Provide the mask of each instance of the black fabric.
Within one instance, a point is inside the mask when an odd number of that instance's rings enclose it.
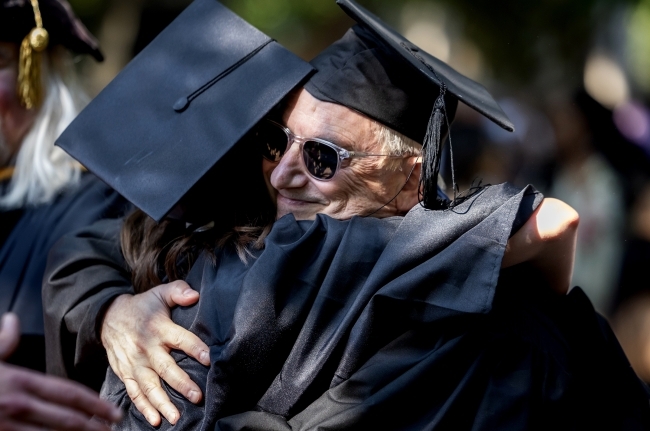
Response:
[[[217,252],[216,263],[204,255],[193,267],[186,281],[202,294],[198,305],[173,309],[174,321],[198,334],[210,347],[212,365],[208,369],[180,352],[172,352],[177,362],[203,390],[205,401],[196,407],[166,385],[167,394],[179,407],[182,417],[174,427],[165,422],[157,429],[243,430],[427,429],[480,430],[509,429],[581,429],[607,423],[610,429],[645,429],[650,423],[648,397],[613,338],[579,288],[566,298],[553,294],[532,269],[524,266],[499,271],[508,237],[528,218],[542,197],[529,188],[519,192],[505,186],[490,187],[450,211],[428,211],[416,206],[405,218],[334,220],[321,215],[313,222],[298,222],[286,215],[275,224],[264,249],[246,267],[228,247]],[[114,429],[152,429],[130,401],[123,385],[109,369],[101,395],[126,409],[125,421]]]
[[[647,283],[639,282],[639,280],[645,280],[647,276],[648,262],[650,262],[650,241],[644,238],[636,237],[626,239],[618,284],[609,314],[612,315],[627,301],[633,301],[648,294],[650,287]]]
[[[11,229],[4,232],[6,236],[0,247],[0,314],[10,311],[14,312],[20,317],[21,331],[24,337],[15,355],[11,360],[22,366],[23,358],[33,355],[40,355],[34,366],[44,371],[43,343],[44,327],[41,288],[49,250],[58,239],[80,227],[90,224],[102,218],[121,216],[129,204],[115,192],[91,174],[85,172],[81,179],[80,184],[65,191],[55,198],[52,203],[5,212],[0,212],[0,220],[7,221]]]
[[[80,382],[98,391],[101,387],[108,362],[99,337],[99,325],[106,309],[113,299],[121,294],[134,293],[130,279],[130,275],[121,253],[119,235],[123,219],[105,219],[65,236],[55,244],[50,252],[43,282],[43,294],[47,367],[48,374],[69,378]]]
[[[231,156],[231,150],[264,116],[313,71],[310,65],[246,22],[215,0],[196,0],[189,6],[136,57],[125,68],[80,114],[57,140],[57,144],[135,205],[159,222],[208,172],[223,171],[233,172],[246,161]],[[258,155],[249,148],[241,149],[249,160]],[[193,205],[205,207],[205,194]]]
[[[105,309],[116,296],[125,293],[133,293],[129,272],[120,250],[119,237],[122,220],[103,220],[64,237],[52,248],[45,273],[43,292],[46,327],[48,373],[75,379],[94,387],[103,380],[107,363],[99,337],[98,331]],[[515,216],[514,226],[517,230],[534,208],[534,201],[530,201],[528,213],[522,211],[523,216]]]
[[[8,363],[43,372],[46,370],[45,341],[43,335],[22,335],[20,338],[19,343],[17,347],[6,361]]]
[[[58,44],[62,45],[76,53],[92,55],[97,61],[103,61],[103,56],[95,39],[75,15],[67,0],[39,0],[39,8],[42,16],[43,26],[49,35],[49,45],[53,46]],[[30,0],[0,0],[0,40],[20,44],[23,39],[36,25],[34,11]]]
[[[405,218],[333,220],[321,215],[315,222],[296,222],[288,215],[276,223],[264,249],[246,268],[229,248],[219,252],[215,264],[203,255],[186,280],[202,294],[197,306],[174,309],[173,320],[197,333],[211,348],[212,367],[206,368],[178,351],[171,354],[202,390],[207,401],[195,406],[164,384],[165,389],[182,414],[174,429],[255,430],[342,429],[602,429],[648,429],[648,398],[605,323],[578,288],[567,297],[554,296],[532,269],[523,265],[499,272],[500,260],[508,236],[524,224],[542,197],[529,188],[520,193],[506,186],[490,187],[451,211],[427,211],[417,206]],[[103,221],[64,238],[51,252],[45,291],[51,302],[48,328],[61,326],[61,333],[75,341],[48,359],[66,375],[99,379],[105,363],[95,329],[102,310],[116,294],[132,292],[117,243],[120,221]],[[126,409],[126,420],[115,429],[152,429],[130,403],[122,384],[109,369],[102,394]],[[173,428],[165,420],[158,429]]]

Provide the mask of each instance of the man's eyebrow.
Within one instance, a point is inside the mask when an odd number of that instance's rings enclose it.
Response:
[[[346,137],[341,135],[335,135],[330,132],[325,132],[313,137],[322,139],[328,141],[345,149],[350,150],[353,146],[353,141]]]

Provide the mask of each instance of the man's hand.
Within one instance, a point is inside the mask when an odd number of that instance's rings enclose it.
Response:
[[[170,318],[170,309],[177,305],[187,306],[198,302],[199,294],[182,281],[176,281],[165,285],[158,286],[144,293],[133,295],[123,295],[115,299],[108,309],[104,318],[101,331],[101,338],[113,370],[124,383],[128,394],[136,407],[145,417],[152,426],[161,424],[160,411],[171,424],[176,424],[180,414],[161,386],[160,377],[194,404],[203,398],[200,389],[176,363],[169,353],[171,349],[181,350],[204,365],[210,366],[209,348],[194,334],[173,323]]]
[[[95,416],[111,423],[119,421],[122,414],[117,407],[99,399],[96,394],[79,384],[39,373],[0,363],[0,430],[28,431],[46,428],[67,431],[109,431],[109,427],[90,419]],[[20,334],[18,318],[9,312],[3,316],[0,328],[0,359],[6,359],[17,346]]]

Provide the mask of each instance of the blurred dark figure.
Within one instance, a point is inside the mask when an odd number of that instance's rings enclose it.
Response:
[[[577,210],[581,218],[578,234],[575,266],[572,285],[581,286],[590,298],[596,309],[603,313],[609,312],[615,292],[622,254],[625,217],[625,190],[617,173],[609,162],[598,150],[595,139],[599,132],[593,129],[589,116],[591,112],[582,105],[571,99],[555,98],[547,109],[554,128],[557,153],[556,164],[549,195],[564,200]]]
[[[507,115],[512,118],[516,128],[514,133],[505,132],[482,117],[473,113],[466,109],[459,108],[451,133],[452,146],[447,143],[444,148],[441,172],[450,193],[452,182],[450,164],[451,147],[453,151],[454,170],[456,182],[461,192],[476,184],[496,184],[508,182],[520,187],[532,184],[544,193],[550,181],[550,166],[553,162],[554,154],[553,133],[551,124],[543,113],[519,99],[508,98],[499,101]]]
[[[581,114],[583,121],[580,127],[588,133],[576,133],[572,139],[558,139],[561,148],[561,142],[572,143],[559,156],[559,162],[565,165],[572,163],[576,167],[571,175],[578,177],[586,172],[579,159],[586,160],[594,153],[609,166],[600,177],[591,177],[590,181],[596,182],[585,188],[599,193],[583,196],[583,200],[597,199],[588,204],[600,213],[601,224],[607,224],[605,231],[594,232],[590,225],[582,231],[590,215],[569,198],[560,196],[576,208],[581,216],[581,224],[578,236],[578,260],[581,253],[581,242],[589,243],[594,236],[601,245],[611,240],[608,250],[604,250],[601,263],[593,263],[583,269],[596,274],[602,272],[602,264],[613,268],[613,262],[606,262],[604,255],[608,254],[618,265],[608,293],[608,300],[601,309],[611,316],[613,328],[634,369],[643,380],[650,383],[650,286],[647,269],[650,264],[650,155],[647,138],[639,135],[636,140],[634,134],[626,133],[625,126],[639,129],[644,118],[625,106],[619,107],[613,112],[600,104],[583,91],[579,91],[570,106]],[[616,228],[619,240],[614,242],[612,234]],[[560,125],[567,114],[556,116]],[[593,256],[597,253],[595,249],[586,251]],[[570,129],[578,129],[575,122]],[[576,261],[576,274],[580,263]],[[583,284],[585,290],[589,289],[589,285]],[[600,184],[600,190],[596,189],[595,184]],[[603,187],[609,181],[610,188]],[[610,177],[615,174],[616,182]]]
[[[616,301],[612,319],[613,327],[633,367],[639,376],[646,382],[650,382],[650,284],[648,280],[648,268],[650,264],[650,180],[635,203],[630,214],[630,233],[627,242]]]
[[[647,149],[625,137],[614,122],[613,112],[600,104],[584,91],[579,91],[574,98],[575,104],[583,113],[591,134],[593,147],[607,159],[610,166],[614,168],[622,182],[625,211],[630,211],[638,197],[642,192],[647,182],[650,178],[650,154]]]
[[[99,61],[103,58],[95,40],[76,17],[65,0],[0,0],[0,313],[12,311],[20,317],[22,331],[20,344],[7,361],[41,371],[45,370],[43,311],[41,300],[41,286],[49,248],[63,235],[105,217],[113,217],[122,213],[126,205],[119,195],[91,174],[53,143],[85,104],[88,99],[79,87],[71,52],[90,55]]]

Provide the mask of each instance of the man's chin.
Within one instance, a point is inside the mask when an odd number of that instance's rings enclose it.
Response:
[[[313,211],[308,211],[304,209],[299,209],[291,208],[293,209],[278,207],[276,214],[276,220],[288,214],[292,214],[296,220],[314,220],[317,213]]]

